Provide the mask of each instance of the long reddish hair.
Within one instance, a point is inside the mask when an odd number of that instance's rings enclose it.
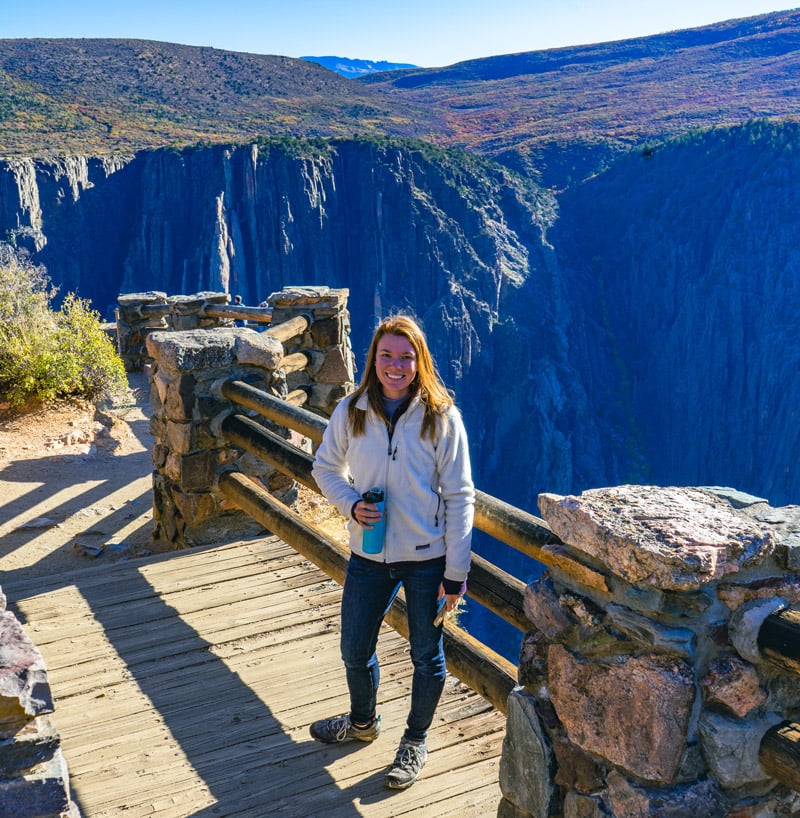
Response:
[[[442,381],[432,357],[423,330],[414,319],[406,315],[400,314],[383,319],[376,329],[369,348],[361,382],[349,398],[348,415],[355,436],[364,434],[366,423],[366,412],[355,407],[359,397],[366,393],[370,409],[388,424],[389,420],[384,405],[382,387],[378,378],[375,365],[379,341],[386,335],[394,335],[406,338],[415,350],[417,361],[417,374],[411,385],[411,394],[418,396],[424,407],[424,414],[420,437],[428,436],[431,440],[435,438],[437,419],[453,406],[453,398]]]

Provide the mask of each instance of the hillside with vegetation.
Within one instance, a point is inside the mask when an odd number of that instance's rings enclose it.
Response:
[[[761,118],[782,119],[800,117],[800,100],[797,78],[800,73],[800,9],[725,22],[710,26],[615,42],[485,58],[438,69],[416,69],[364,77],[360,84],[389,91],[395,98],[436,111],[444,120],[448,143],[474,150],[526,171],[550,184],[564,186],[605,168],[624,152],[704,128],[734,125]]]
[[[112,341],[104,331],[97,314],[86,301],[68,293],[59,310],[51,309],[51,301],[56,292],[43,269],[32,264],[5,244],[0,244],[0,412],[7,408],[17,410],[26,405],[34,405],[68,397],[99,401],[120,395],[126,383],[125,370]]]
[[[623,41],[491,57],[433,69],[417,68],[370,74],[354,81],[306,60],[136,40],[0,40],[0,157],[49,157],[66,154],[101,155],[169,145],[182,146],[206,142],[245,142],[261,136],[344,137],[387,135],[422,138],[443,145],[459,146],[498,160],[558,189],[602,170],[623,153],[699,129],[733,125],[761,118],[786,119],[800,116],[796,77],[800,71],[800,14],[799,10],[758,16],[685,31]]]
[[[357,134],[392,134],[418,137],[440,126],[428,110],[413,103],[400,104],[377,89],[361,86],[312,62],[280,56],[257,55],[152,41],[96,39],[0,40],[0,157],[48,157],[66,155],[107,155],[169,145],[180,146],[202,142],[241,142],[267,135],[324,136],[352,137]]]

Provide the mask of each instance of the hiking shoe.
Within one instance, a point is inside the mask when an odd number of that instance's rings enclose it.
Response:
[[[392,789],[404,789],[411,786],[417,779],[427,759],[428,753],[425,742],[419,744],[403,739],[400,744],[392,767],[385,777],[385,786]]]
[[[376,741],[380,733],[380,716],[376,717],[370,726],[362,728],[353,725],[349,714],[341,716],[317,721],[310,725],[310,733],[314,739],[323,743],[338,743],[354,739],[366,742]]]

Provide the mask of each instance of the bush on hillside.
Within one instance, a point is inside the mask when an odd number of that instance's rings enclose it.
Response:
[[[65,397],[79,397],[95,402],[110,398],[124,390],[127,382],[124,366],[99,320],[99,314],[91,309],[88,302],[69,293],[58,311],[51,309],[51,302],[56,293],[42,267],[35,265],[8,245],[0,245],[0,399],[17,408],[29,402],[46,402]]]

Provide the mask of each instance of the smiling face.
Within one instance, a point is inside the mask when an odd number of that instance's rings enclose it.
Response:
[[[383,393],[386,397],[395,399],[405,397],[409,392],[417,372],[417,356],[414,347],[409,339],[402,335],[386,334],[379,339],[375,359],[375,365],[376,373],[382,387]]]

